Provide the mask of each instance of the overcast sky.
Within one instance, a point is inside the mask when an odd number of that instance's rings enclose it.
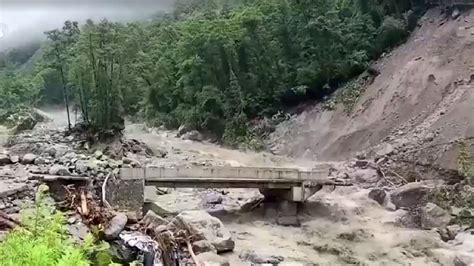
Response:
[[[105,17],[111,20],[117,20],[126,21],[144,19],[161,10],[169,9],[172,5],[173,0],[85,0],[0,0],[0,37],[2,41],[0,49],[5,48],[6,43],[16,43],[20,40],[31,38],[38,38],[44,31],[55,28],[60,27],[65,20],[83,21],[89,18],[96,19],[101,19]]]

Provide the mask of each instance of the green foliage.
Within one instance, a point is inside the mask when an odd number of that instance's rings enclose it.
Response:
[[[96,243],[92,235],[88,234],[80,245],[74,242],[68,236],[65,225],[65,219],[62,213],[56,211],[52,199],[48,197],[48,192],[49,188],[44,185],[40,185],[36,194],[34,206],[24,206],[24,210],[21,217],[21,225],[9,232],[5,240],[0,243],[0,266],[68,266],[72,265],[76,266],[85,266],[93,264],[100,266],[119,265],[112,262],[112,258],[109,252],[109,246],[107,242],[103,242]]]
[[[377,39],[378,47],[379,51],[383,51],[384,49],[392,47],[398,44],[406,37],[407,33],[406,25],[404,20],[396,18],[389,16],[384,19],[379,31]]]
[[[124,115],[143,117],[153,124],[176,128],[182,125],[209,132],[222,137],[225,142],[233,143],[241,137],[249,136],[248,121],[256,117],[270,116],[278,112],[283,106],[296,104],[310,97],[320,98],[332,92],[326,88],[335,88],[362,72],[374,58],[384,50],[399,43],[406,35],[406,23],[403,16],[415,1],[335,0],[302,1],[272,0],[251,1],[241,0],[178,0],[173,13],[160,15],[151,21],[131,24],[112,23],[105,20],[98,23],[89,21],[80,28],[70,27],[71,22],[62,29],[50,33],[51,47],[60,51],[44,58],[51,68],[64,71],[64,84],[72,93],[76,106],[80,106],[83,118],[88,123],[97,128],[113,128],[122,124]],[[359,89],[349,89],[350,106],[358,97]]]
[[[22,226],[17,227],[13,231],[9,233],[4,241],[0,243],[0,265],[5,266],[11,266],[22,265],[27,266],[40,265],[44,266],[53,265],[58,266],[65,265],[90,265],[87,256],[88,252],[93,246],[93,238],[90,236],[85,240],[82,246],[75,245],[68,239],[64,225],[64,218],[62,214],[54,210],[47,204],[45,191],[41,185],[36,197],[36,201],[34,211],[22,214]]]
[[[466,141],[462,139],[458,142],[459,150],[459,154],[457,159],[458,169],[459,173],[463,176],[465,177],[465,179],[468,183],[469,184],[473,184],[474,180],[474,167],[471,155]]]
[[[350,81],[346,84],[339,90],[329,99],[325,103],[324,101],[323,107],[328,110],[335,110],[338,104],[342,104],[344,108],[345,113],[349,115],[352,112],[355,105],[359,99],[363,94],[368,83],[372,81],[373,77],[367,73],[366,75],[362,75],[358,78]]]
[[[35,75],[17,74],[8,72],[3,74],[0,73],[0,123],[7,123],[10,116],[20,113],[34,105],[38,102],[40,98],[39,94],[43,84],[43,78],[39,75]]]

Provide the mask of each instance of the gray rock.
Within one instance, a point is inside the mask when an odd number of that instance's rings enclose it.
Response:
[[[240,259],[247,261],[249,261],[256,264],[268,264],[277,265],[282,262],[284,261],[284,257],[280,256],[272,255],[266,255],[258,254],[254,251],[243,251],[239,256]]]
[[[380,204],[381,205],[383,205],[384,201],[385,201],[386,193],[383,189],[382,189],[377,188],[373,189],[369,192],[368,197],[374,200]]]
[[[365,160],[358,160],[355,162],[355,166],[361,168],[365,168],[369,165],[369,161]]]
[[[64,166],[56,164],[57,165],[53,165],[49,170],[49,174],[52,175],[66,176],[71,175],[71,174],[68,169]]]
[[[103,156],[103,152],[99,150],[97,150],[96,152],[95,150],[94,157],[97,159],[99,159]]]
[[[122,162],[125,164],[127,164],[133,167],[141,167],[141,165],[139,161],[132,158],[127,157],[123,157]]]
[[[38,121],[29,113],[27,114],[26,114],[17,118],[16,123],[15,133],[18,133],[25,130],[31,130],[34,128]]]
[[[167,225],[168,223],[168,221],[151,210],[149,210],[143,218],[140,223],[144,225],[149,228],[155,228],[162,225]]]
[[[46,158],[39,157],[35,159],[34,162],[35,165],[43,165],[48,163],[48,160],[44,159]]]
[[[358,169],[353,172],[353,177],[354,177],[356,181],[364,183],[374,183],[378,181],[379,181],[380,178],[376,170],[374,169],[368,168],[366,169]]]
[[[180,137],[189,131],[190,131],[189,127],[187,127],[187,126],[183,124],[184,125],[182,125],[178,128],[177,137]]]
[[[75,162],[75,168],[77,173],[86,173],[89,169],[89,162],[84,160],[79,160]]]
[[[225,228],[222,222],[217,218],[212,216],[205,211],[201,210],[196,210],[194,211],[185,211],[181,213],[175,218],[177,223],[190,229],[191,233],[197,236],[198,240],[207,240],[216,248],[217,252],[233,251],[235,245],[234,241],[233,241],[229,231]]]
[[[184,140],[189,140],[196,141],[200,142],[204,140],[204,138],[202,134],[196,130],[192,130],[192,131],[186,133],[180,137]]]
[[[199,240],[201,241],[197,241],[192,244],[193,251],[197,254],[203,253],[206,252],[210,252],[217,253],[217,251],[216,249],[209,241],[205,240]]]
[[[80,222],[73,224],[69,224],[67,225],[67,229],[69,233],[73,238],[75,241],[81,243],[85,238],[90,231],[88,227],[84,224],[81,222]]]
[[[2,154],[0,154],[0,166],[6,166],[4,165],[10,164],[12,163],[11,159],[8,155]]]
[[[460,15],[461,14],[458,8],[455,8],[452,12],[451,17],[453,20],[457,19]]]
[[[451,225],[444,227],[446,228],[440,228],[438,231],[440,235],[442,240],[446,242],[452,240],[454,240],[459,232],[462,230],[461,226],[457,224],[453,224],[455,225]]]
[[[391,144],[387,143],[383,143],[374,148],[375,156],[377,158],[378,158],[391,155],[393,154],[395,150],[393,146]]]
[[[426,229],[430,229],[433,228],[446,226],[450,223],[451,219],[451,215],[448,212],[437,205],[433,203],[427,203],[421,210],[420,216],[421,220],[421,226]]]
[[[474,256],[462,255],[457,255],[453,260],[453,262],[454,266],[470,266],[474,265]]]
[[[201,265],[202,266],[230,266],[229,260],[212,252],[206,252],[204,253],[199,254],[196,256]]]
[[[54,146],[50,146],[48,147],[44,150],[42,154],[48,155],[52,157],[54,157],[56,154],[56,148]]]
[[[202,194],[202,203],[205,205],[220,204],[221,202],[222,204],[223,198],[222,194],[215,191],[210,191]]]
[[[429,187],[422,182],[417,182],[413,183],[410,183],[402,186],[392,191],[390,198],[392,203],[398,208],[403,207],[413,207],[419,205],[424,196],[429,192]]]
[[[108,240],[112,240],[116,239],[126,226],[128,219],[125,213],[118,213],[111,219],[108,226],[104,231],[105,238]]]
[[[37,155],[29,153],[27,154],[26,154],[22,157],[21,162],[23,164],[30,164],[34,163],[34,162],[37,157]]]
[[[20,160],[19,156],[17,155],[13,155],[9,157],[11,158],[10,159],[11,163],[15,164],[19,162]],[[0,164],[1,166],[1,162]]]
[[[54,147],[56,151],[54,156],[56,157],[54,158],[60,158],[64,156],[68,153],[69,147],[65,145],[55,145]]]

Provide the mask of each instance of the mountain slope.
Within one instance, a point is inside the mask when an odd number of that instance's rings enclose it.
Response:
[[[281,124],[268,140],[273,152],[310,159],[327,160],[336,160],[348,158],[363,150],[367,149],[383,142],[389,142],[402,151],[419,145],[439,147],[435,157],[430,159],[450,168],[454,167],[455,161],[449,148],[439,144],[450,141],[461,136],[474,136],[474,11],[463,11],[459,17],[443,14],[439,9],[432,9],[420,20],[420,26],[406,42],[377,63],[376,68],[381,71],[358,100],[349,116],[344,111],[344,106],[339,105],[335,111],[326,111],[321,103]]]

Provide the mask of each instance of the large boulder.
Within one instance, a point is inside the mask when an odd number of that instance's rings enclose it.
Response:
[[[381,205],[383,205],[384,202],[386,197],[386,192],[382,189],[378,188],[374,188],[376,189],[373,189],[369,192],[368,197],[372,199]]]
[[[212,252],[204,252],[206,253],[201,253],[196,256],[201,266],[230,266],[229,260]]]
[[[176,217],[176,221],[177,225],[189,229],[191,233],[197,236],[198,240],[207,240],[216,248],[217,252],[233,251],[235,245],[234,241],[233,241],[229,231],[225,228],[222,222],[217,218],[212,216],[205,211],[201,210],[195,210],[193,211],[185,211],[181,213]]]
[[[451,220],[451,216],[448,211],[445,210],[433,203],[427,203],[421,210],[420,216],[421,220],[421,226],[426,229],[430,229],[434,228],[447,226],[450,222]]]
[[[405,207],[413,207],[419,205],[424,197],[430,190],[426,184],[422,182],[417,182],[413,183],[410,183],[402,186],[392,191],[390,198],[392,203],[398,208]]]
[[[107,227],[104,231],[105,239],[110,240],[116,239],[126,226],[128,219],[127,215],[123,213],[118,213],[111,219]]]
[[[21,162],[23,164],[33,164],[35,160],[38,156],[34,154],[29,153],[27,154],[26,154],[22,157]]]
[[[18,116],[14,118],[14,122],[16,126],[15,129],[15,133],[19,133],[25,130],[31,130],[34,128],[38,121],[29,113],[26,113],[22,115],[18,115]]]
[[[353,172],[353,174],[352,174],[355,180],[362,183],[374,183],[380,180],[380,178],[376,170],[371,168],[368,168],[364,169],[358,169]]]
[[[49,170],[49,174],[52,175],[66,176],[71,175],[67,167],[61,165],[55,164],[57,165],[53,165]]]

